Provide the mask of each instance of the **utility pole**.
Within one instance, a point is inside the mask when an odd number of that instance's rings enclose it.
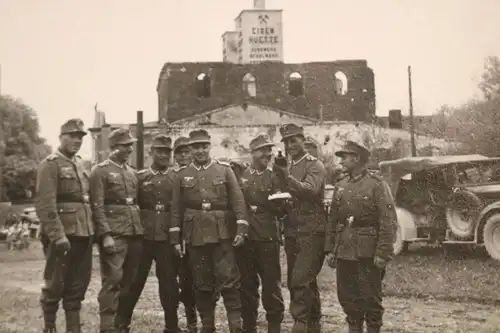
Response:
[[[0,63],[0,202],[4,202],[4,193],[3,170],[3,164],[5,160],[4,155],[4,144],[5,146],[4,129],[3,108],[2,106],[4,103],[2,96],[2,68]]]
[[[412,88],[411,67],[412,66],[408,66],[408,71],[409,93],[409,113],[410,127],[411,149],[411,153],[413,157],[417,156],[415,137],[414,120],[413,107]]]

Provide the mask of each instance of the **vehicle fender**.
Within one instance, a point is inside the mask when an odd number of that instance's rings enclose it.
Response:
[[[417,238],[417,230],[415,221],[414,217],[412,213],[405,209],[400,207],[396,207],[397,218],[398,222],[398,227],[401,233],[402,239],[403,241],[411,239]]]
[[[492,203],[483,208],[478,216],[476,223],[475,233],[474,238],[476,243],[478,244],[482,244],[483,240],[483,229],[487,219],[491,215],[496,212],[500,214],[500,201],[499,201]]]

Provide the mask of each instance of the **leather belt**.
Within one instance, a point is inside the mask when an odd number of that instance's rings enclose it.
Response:
[[[229,210],[229,208],[227,204],[215,203],[204,202],[202,203],[188,203],[186,204],[186,208],[195,210],[208,211],[224,211]]]
[[[166,212],[170,211],[170,205],[166,205],[158,203],[156,204],[142,204],[140,205],[140,209],[144,210],[148,210],[160,212]]]
[[[134,198],[122,198],[118,199],[108,199],[104,200],[104,205],[135,205],[136,203],[136,199]]]
[[[68,195],[69,196],[61,195],[59,196],[57,196],[56,201],[58,203],[89,203],[89,195],[84,195],[80,197],[76,196],[72,196]]]

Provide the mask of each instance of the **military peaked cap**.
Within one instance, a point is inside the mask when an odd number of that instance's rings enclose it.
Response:
[[[303,142],[307,145],[315,147],[313,148],[317,148],[319,147],[319,143],[313,138],[311,136],[307,136],[305,142]]]
[[[211,138],[207,131],[202,129],[198,129],[200,130],[195,130],[190,132],[189,135],[189,143],[190,145],[198,143],[211,143],[210,138],[211,140]]]
[[[360,157],[366,157],[370,156],[370,151],[364,145],[348,140],[349,141],[345,141],[344,145],[340,150],[335,152],[336,156],[340,157],[346,154],[354,154]]]
[[[291,123],[292,124],[286,124],[282,126],[281,126],[279,130],[282,137],[282,138],[281,142],[288,138],[295,136],[300,136],[305,137],[303,127],[299,126],[295,124]]]
[[[189,144],[189,139],[186,137],[180,137],[176,139],[174,143],[174,151],[178,149],[179,148],[183,147],[187,147]]]
[[[79,133],[83,135],[83,136],[87,135],[87,133],[84,129],[84,124],[82,120],[77,118],[75,118],[69,120],[61,126],[60,131],[60,135],[67,134],[75,133]]]
[[[267,134],[261,134],[252,139],[249,145],[250,150],[253,151],[259,149],[263,147],[270,147],[275,146],[275,145]]]
[[[162,134],[159,134],[154,137],[152,141],[151,148],[165,148],[172,149],[172,139],[166,135]]]
[[[128,145],[133,143],[137,141],[137,139],[132,136],[129,129],[124,127],[122,127],[112,131],[109,136],[109,145],[112,147],[118,145]]]

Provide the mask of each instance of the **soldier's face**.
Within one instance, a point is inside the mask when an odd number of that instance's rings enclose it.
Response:
[[[153,162],[156,166],[164,168],[167,167],[170,161],[171,155],[171,150],[168,148],[152,148],[151,150],[151,154]]]
[[[262,147],[258,149],[251,152],[252,156],[253,163],[257,166],[267,166],[269,163],[271,159],[272,155],[272,147]]]
[[[177,149],[175,153],[175,159],[178,164],[182,166],[185,165],[189,164],[191,160],[191,152],[189,148],[190,147],[181,147]]]
[[[64,134],[60,136],[61,147],[64,151],[72,155],[76,154],[80,149],[83,141],[83,135],[80,133],[67,133],[69,134]]]
[[[294,136],[286,139],[284,140],[285,148],[286,152],[293,158],[299,157],[304,154],[305,150],[304,141],[305,141],[303,137],[299,135],[298,136]]]
[[[204,164],[208,162],[210,155],[209,156],[210,150],[210,144],[206,143],[197,143],[190,145],[191,155],[194,161],[199,164]]]
[[[116,146],[114,152],[113,150],[113,154],[117,160],[118,161],[122,163],[125,163],[128,159],[133,150],[133,146],[132,144],[129,144],[125,145],[118,145]]]
[[[343,168],[344,171],[350,171],[355,169],[359,164],[359,158],[357,155],[353,154],[343,154],[340,158],[340,164]]]

